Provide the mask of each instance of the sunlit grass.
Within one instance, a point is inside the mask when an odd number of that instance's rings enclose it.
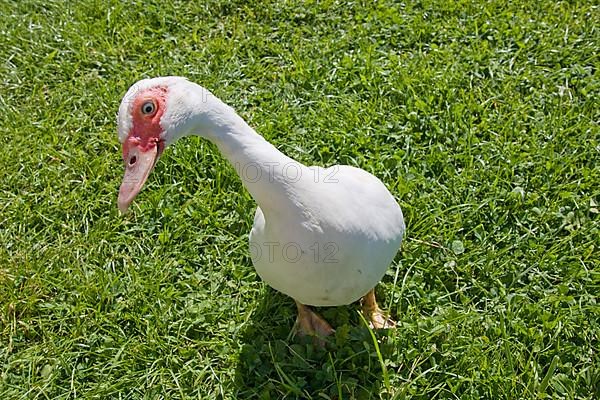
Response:
[[[599,97],[600,9],[592,2],[493,1],[353,2],[199,2],[81,2],[0,0],[0,391],[0,398],[426,398],[565,398],[590,399],[600,397],[600,307],[596,300],[600,287],[600,164]],[[402,204],[408,227],[405,244],[378,290],[382,304],[400,322],[397,330],[377,334],[377,347],[353,306],[319,310],[338,329],[330,353],[288,337],[296,316],[293,301],[264,286],[251,267],[247,245],[255,205],[234,172],[213,146],[195,137],[168,148],[127,217],[120,216],[115,205],[122,168],[114,118],[122,95],[138,78],[181,74],[205,86],[234,107],[250,124],[287,154],[307,164],[360,166],[381,178]]]

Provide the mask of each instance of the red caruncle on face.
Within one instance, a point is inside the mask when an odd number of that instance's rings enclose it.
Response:
[[[132,122],[132,127],[123,145],[123,157],[125,161],[132,146],[137,147],[140,151],[145,152],[157,145],[159,154],[164,150],[164,144],[160,136],[163,130],[160,124],[161,118],[165,110],[166,104],[167,88],[163,87],[152,87],[141,92],[136,96],[130,109]]]

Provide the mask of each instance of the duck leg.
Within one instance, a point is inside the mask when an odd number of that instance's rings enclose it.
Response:
[[[311,308],[296,301],[298,312],[297,320],[295,326],[295,330],[298,335],[302,337],[307,336],[313,337],[314,344],[320,347],[325,347],[326,342],[325,342],[324,338],[334,333],[335,331],[321,316],[314,312]]]
[[[375,296],[375,290],[373,287],[362,299],[362,310],[363,314],[373,329],[393,328],[396,326],[396,322],[390,318],[386,316],[377,304]]]

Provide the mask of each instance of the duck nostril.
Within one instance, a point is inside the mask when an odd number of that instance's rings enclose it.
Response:
[[[129,166],[133,166],[136,162],[137,161],[137,157],[136,156],[132,156],[129,160]]]

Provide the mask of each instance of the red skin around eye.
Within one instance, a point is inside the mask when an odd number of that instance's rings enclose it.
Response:
[[[159,155],[164,148],[164,144],[160,137],[163,130],[160,124],[160,121],[166,106],[167,88],[163,87],[153,87],[139,93],[135,98],[131,109],[133,125],[123,146],[123,158],[126,158],[131,146],[135,146],[144,152],[150,150],[153,146],[158,146]],[[143,104],[148,101],[153,101],[155,106],[155,111],[151,114],[143,114],[141,109]]]

